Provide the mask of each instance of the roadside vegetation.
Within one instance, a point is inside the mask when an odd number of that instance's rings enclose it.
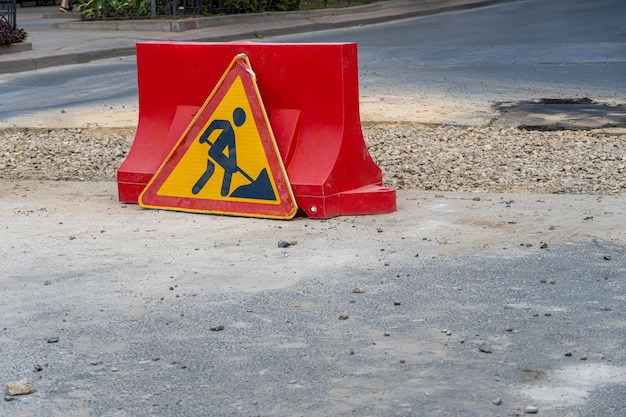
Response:
[[[72,6],[81,13],[81,17],[85,20],[153,19],[158,18],[181,18],[193,16],[205,16],[250,13],[261,13],[283,11],[312,10],[326,8],[336,8],[356,6],[379,2],[387,0],[199,0],[73,0]],[[12,44],[24,42],[28,35],[24,30],[17,27],[13,27],[4,21],[0,21],[0,47],[5,47]]]
[[[308,10],[327,8],[349,7],[377,2],[385,0],[202,0],[198,1],[194,0],[77,0],[75,5],[85,20],[126,19],[181,18],[192,16],[205,16],[231,14],[256,13],[283,11]]]
[[[10,26],[7,22],[0,21],[0,47],[22,42],[28,37],[27,33],[22,29],[15,27]]]

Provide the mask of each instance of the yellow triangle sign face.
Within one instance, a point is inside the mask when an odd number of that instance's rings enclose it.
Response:
[[[256,84],[256,80],[247,56],[242,54],[235,57],[211,94],[139,197],[139,204],[143,207],[205,213],[288,219],[296,214],[297,208],[292,190]]]

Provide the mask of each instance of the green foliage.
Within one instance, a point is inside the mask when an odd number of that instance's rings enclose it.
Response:
[[[108,4],[109,8],[108,12],[110,17],[142,16],[146,16],[149,15],[149,1],[145,0],[108,0]]]
[[[270,1],[270,4],[271,10],[280,11],[285,11],[298,10],[300,1],[298,0],[273,0],[275,1]]]
[[[199,10],[189,6],[189,0],[178,0],[176,4],[178,5],[179,16],[186,15],[191,13],[212,14],[227,14],[260,13],[276,11],[306,10],[329,7],[343,7],[369,3],[382,0],[200,0],[201,4]],[[84,20],[113,19],[139,19],[151,17],[151,0],[78,0],[78,8]],[[172,6],[175,0],[156,0],[156,13],[158,17],[172,16]]]
[[[340,8],[344,7],[357,6],[379,2],[384,0],[300,0],[299,5],[299,10],[310,10],[324,8]]]
[[[224,2],[224,9],[232,10],[231,11],[236,14],[241,13],[257,13],[263,11],[261,1],[257,0],[228,0]]]
[[[230,10],[233,13],[258,13],[272,11],[277,11],[298,10],[298,0],[225,0],[222,7],[226,10]]]
[[[81,0],[78,4],[78,9],[81,14],[83,19],[87,20],[91,20],[100,19],[104,17],[104,2],[107,0]]]
[[[0,24],[0,46],[7,46],[15,43],[19,43],[24,41],[28,36],[26,32],[22,29],[16,27],[15,29],[10,26],[7,22],[2,21]]]
[[[140,18],[150,16],[150,0],[81,0],[78,4],[78,8],[84,20],[91,20],[107,18]]]

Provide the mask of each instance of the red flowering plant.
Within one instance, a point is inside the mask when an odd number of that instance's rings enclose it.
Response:
[[[6,22],[0,20],[0,46],[7,46],[16,43],[22,42],[26,39],[28,35],[23,29],[17,28],[13,28]]]

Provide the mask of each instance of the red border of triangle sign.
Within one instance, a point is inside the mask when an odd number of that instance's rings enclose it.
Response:
[[[138,200],[141,207],[192,212],[286,219],[292,218],[297,213],[297,206],[256,82],[256,78],[246,54],[240,54],[234,58],[205,102],[160,167],[140,195]]]

